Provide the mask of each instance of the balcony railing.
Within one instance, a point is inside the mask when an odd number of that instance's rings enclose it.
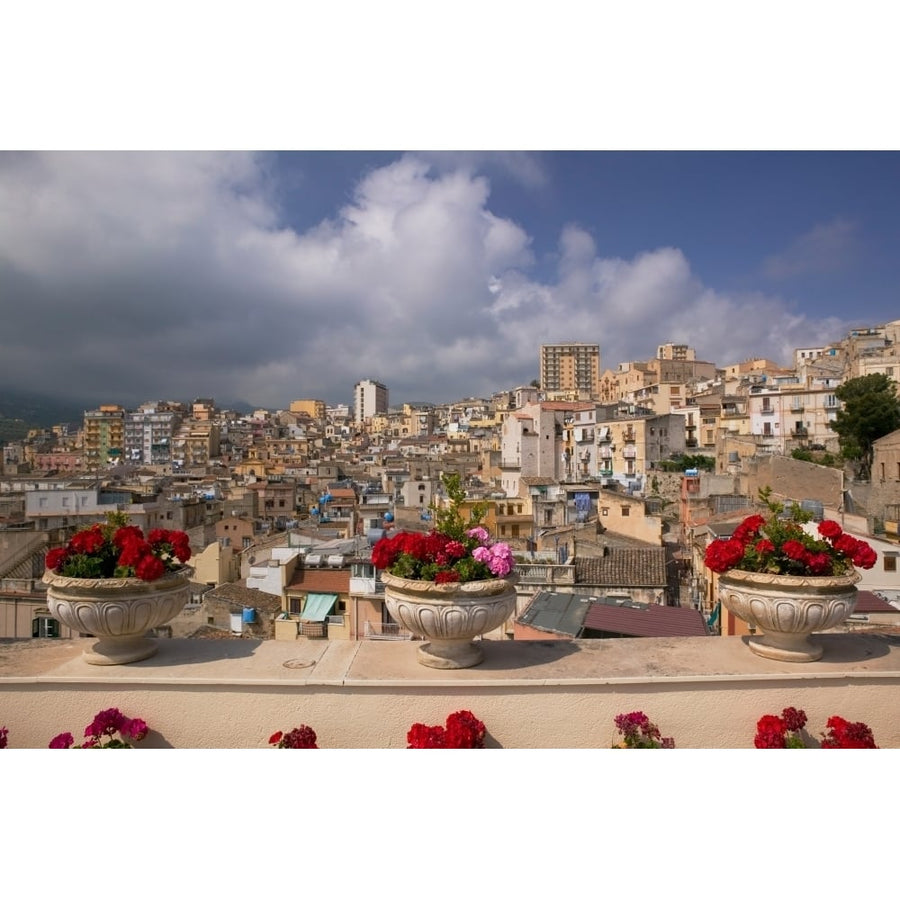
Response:
[[[404,629],[397,623],[375,623],[366,621],[364,629],[364,635],[367,640],[375,640],[408,641],[412,639],[412,634]]]
[[[537,563],[527,563],[517,562],[516,570],[520,584],[539,584],[552,585],[575,584],[574,567],[570,565],[561,565]]]

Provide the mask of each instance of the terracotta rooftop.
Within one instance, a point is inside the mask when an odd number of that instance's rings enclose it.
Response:
[[[900,614],[900,610],[893,606],[888,602],[871,591],[861,589],[857,591],[857,601],[854,613],[895,613]]]
[[[277,596],[236,582],[223,584],[208,591],[204,595],[204,601],[213,599],[231,603],[237,606],[251,607],[273,611],[281,610],[281,599]]]
[[[575,584],[603,587],[655,587],[664,588],[667,584],[665,558],[666,550],[660,547],[642,549],[605,547],[604,556],[589,558],[575,558]]]
[[[350,571],[348,567],[339,569],[327,568],[310,568],[298,567],[291,582],[287,587],[287,591],[319,591],[327,593],[342,592],[349,592],[350,576]]]
[[[708,630],[701,613],[697,610],[651,604],[641,605],[620,606],[594,602],[590,606],[584,619],[584,629],[631,637],[698,636],[708,635]]]

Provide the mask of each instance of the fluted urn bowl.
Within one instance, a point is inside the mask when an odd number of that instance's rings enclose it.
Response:
[[[725,608],[760,632],[749,639],[749,649],[761,656],[782,661],[808,662],[820,659],[823,654],[822,646],[809,638],[813,633],[826,631],[838,625],[851,615],[856,605],[857,594],[856,583],[861,578],[857,572],[836,576],[789,576],[732,569],[720,575],[718,585],[719,597]]]
[[[418,661],[428,667],[447,669],[463,668],[477,665],[484,660],[483,649],[473,639],[501,626],[516,609],[516,594],[513,579],[492,579],[458,583],[437,584],[433,582],[405,579],[383,571],[381,578],[385,586],[385,602],[391,616],[411,633],[428,641],[418,648]]]
[[[185,567],[153,581],[146,581],[136,578],[73,578],[46,571],[42,580],[48,585],[47,598],[51,614],[73,630],[100,638],[83,655],[86,662],[96,665],[116,665],[139,661],[153,656],[158,650],[157,640],[147,635],[148,631],[169,621],[180,613],[189,598],[189,579],[192,569]]]

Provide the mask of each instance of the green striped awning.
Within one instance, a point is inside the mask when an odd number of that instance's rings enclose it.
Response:
[[[301,621],[316,622],[322,622],[332,609],[339,595],[331,593],[326,594],[322,593],[308,593],[306,602],[300,616]]]

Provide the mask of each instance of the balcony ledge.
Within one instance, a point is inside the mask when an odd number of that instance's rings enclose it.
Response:
[[[157,656],[128,666],[91,666],[80,657],[89,639],[0,642],[0,704],[12,747],[41,748],[59,731],[77,732],[103,707],[118,705],[126,714],[146,719],[153,731],[143,747],[262,749],[272,731],[305,723],[317,730],[321,748],[404,748],[406,733],[413,722],[440,723],[455,709],[470,709],[487,724],[489,747],[550,749],[610,747],[615,714],[643,709],[680,748],[751,748],[757,718],[793,705],[807,711],[810,735],[819,735],[832,714],[870,725],[880,747],[900,747],[900,722],[894,710],[900,680],[900,638],[891,634],[818,634],[826,653],[821,661],[790,665],[755,656],[740,637],[509,641],[485,641],[485,662],[476,668],[452,671],[430,669],[417,664],[416,642],[282,641],[161,639]]]

